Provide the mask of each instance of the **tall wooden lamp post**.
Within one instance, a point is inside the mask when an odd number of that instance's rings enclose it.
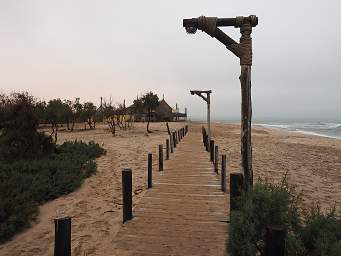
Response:
[[[207,104],[207,123],[208,135],[208,139],[209,151],[210,149],[210,142],[211,138],[210,125],[210,94],[213,92],[210,90],[204,91],[196,90],[192,90],[189,92],[193,95],[195,95],[195,94],[202,98]],[[206,94],[206,98],[204,95],[202,94]]]
[[[199,18],[185,19],[183,21],[183,25],[188,33],[193,34],[199,29],[205,32],[212,37],[213,37],[225,45],[228,50],[229,50],[240,59],[241,71],[240,79],[241,87],[242,106],[241,107],[241,147],[242,165],[244,176],[245,189],[248,190],[253,184],[252,154],[251,133],[251,119],[252,115],[251,92],[251,76],[252,54],[252,40],[251,36],[252,28],[258,24],[258,16],[251,15],[247,17],[239,16],[235,18],[221,18],[200,16]],[[217,27],[221,26],[233,26],[236,28],[240,28],[241,36],[239,44]]]

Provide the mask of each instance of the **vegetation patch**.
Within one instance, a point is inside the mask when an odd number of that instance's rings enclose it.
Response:
[[[55,152],[44,158],[35,160],[21,160],[11,163],[0,163],[0,242],[4,242],[20,231],[29,226],[32,221],[38,215],[38,205],[47,201],[72,192],[80,186],[83,180],[93,174],[96,170],[96,164],[94,159],[104,153],[104,149],[94,142],[86,143],[79,141],[67,142],[57,147]]]
[[[314,206],[309,209],[303,209],[302,204],[302,195],[296,191],[294,187],[288,185],[285,178],[280,184],[272,184],[266,181],[260,181],[254,185],[252,190],[243,194],[238,200],[239,204],[237,210],[231,211],[231,216],[229,240],[229,250],[232,256],[265,255],[265,251],[266,231],[268,227],[277,226],[282,226],[287,230],[286,251],[287,255],[292,256],[334,256],[341,255],[341,220],[336,217],[334,208],[325,213],[321,211],[319,206]]]

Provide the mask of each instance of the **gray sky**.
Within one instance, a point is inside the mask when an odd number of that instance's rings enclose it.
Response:
[[[212,89],[212,109],[214,119],[239,119],[240,107],[239,60],[217,41],[200,31],[193,35],[187,35],[182,27],[182,19],[203,15],[225,17],[254,14],[259,17],[259,25],[252,31],[254,56],[252,75],[253,111],[255,119],[287,119],[340,120],[341,101],[340,72],[341,56],[340,43],[341,37],[340,2],[336,0],[295,0],[205,1],[198,0],[176,1],[147,0],[143,1],[110,0],[0,0],[0,91],[7,93],[13,91],[28,91],[39,98],[49,99],[58,97],[72,99],[76,97],[98,103],[100,95],[120,103],[125,98],[129,103],[138,95],[152,89],[172,105],[177,102],[182,109],[187,106],[191,117],[205,117],[205,105],[201,98],[189,95],[189,89]],[[226,27],[226,32],[236,40],[240,37],[239,30]]]

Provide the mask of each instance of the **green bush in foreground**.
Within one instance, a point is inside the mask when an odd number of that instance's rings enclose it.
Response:
[[[38,205],[47,201],[72,192],[80,186],[83,180],[93,174],[96,170],[95,158],[105,153],[103,148],[93,142],[86,143],[74,141],[76,142],[66,142],[62,145],[57,147],[56,152],[45,158],[37,160],[22,160],[9,164],[0,162],[0,243],[5,241],[31,224],[30,223],[38,215]]]
[[[308,210],[302,210],[302,199],[301,194],[296,193],[295,189],[287,184],[286,178],[279,184],[272,184],[265,181],[261,181],[255,184],[252,190],[243,194],[239,199],[238,210],[231,211],[229,250],[232,256],[239,256],[264,255],[265,248],[266,228],[272,226],[282,226],[286,228],[288,233],[287,238],[287,255],[291,256],[304,256],[308,255],[321,256],[332,256],[341,255],[341,220],[337,219],[335,215],[335,209],[323,214],[318,207],[313,207]]]

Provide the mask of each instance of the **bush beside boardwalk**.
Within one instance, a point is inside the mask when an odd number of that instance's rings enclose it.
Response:
[[[47,201],[72,192],[80,186],[83,180],[93,174],[96,170],[96,164],[94,159],[104,153],[104,149],[94,142],[85,143],[76,141],[74,142],[66,142],[56,148],[56,152],[45,158],[37,160],[22,160],[11,163],[0,163],[0,242],[4,242],[18,232],[29,226],[31,222],[38,215],[38,205]]]
[[[277,226],[283,227],[287,230],[286,255],[293,256],[304,256],[308,255],[321,256],[337,256],[341,255],[341,219],[337,219],[334,207],[326,213],[322,213],[319,206],[316,205],[307,210],[302,209],[302,195],[297,193],[294,187],[289,186],[285,178],[280,184],[272,184],[265,181],[261,181],[255,184],[252,190],[243,194],[238,200],[238,209],[231,212],[231,222],[229,239],[229,250],[233,256],[238,256],[261,255],[266,255],[265,251],[266,231],[268,227]]]

